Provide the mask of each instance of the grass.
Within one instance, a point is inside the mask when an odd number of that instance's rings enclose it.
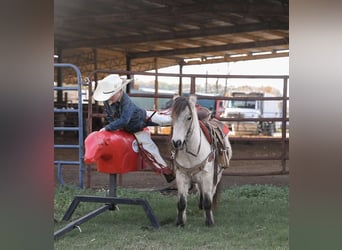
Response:
[[[288,244],[288,187],[263,186],[248,186],[234,187],[223,190],[220,197],[219,207],[214,213],[216,226],[209,228],[205,226],[203,212],[198,209],[198,197],[194,195],[189,196],[187,214],[188,220],[184,228],[175,227],[177,199],[175,195],[167,195],[156,192],[145,192],[118,188],[117,193],[118,197],[137,198],[142,198],[148,201],[161,225],[160,229],[152,229],[143,209],[139,206],[120,205],[118,210],[105,212],[80,225],[82,233],[77,229],[72,230],[54,242],[55,249],[192,249],[277,249],[289,249]],[[55,190],[55,220],[60,221],[75,195],[81,194],[105,196],[106,192],[102,190],[95,191],[89,190],[81,190],[70,187],[62,187]],[[103,204],[81,203],[74,212],[72,219],[82,216]],[[56,231],[70,222],[56,222],[54,230]]]

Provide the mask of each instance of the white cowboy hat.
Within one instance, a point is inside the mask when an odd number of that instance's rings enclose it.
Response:
[[[93,98],[97,101],[105,101],[107,100],[118,92],[129,83],[134,79],[132,79],[122,80],[119,76],[114,74],[110,74],[101,80],[98,81],[98,85],[93,94]]]

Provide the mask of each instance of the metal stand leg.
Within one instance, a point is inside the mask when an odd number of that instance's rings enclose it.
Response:
[[[116,174],[110,174],[109,179],[110,184],[109,189],[109,197],[87,196],[80,195],[74,197],[74,199],[67,210],[63,218],[64,221],[68,221],[71,217],[73,213],[76,209],[80,202],[89,202],[104,203],[105,205],[95,210],[80,218],[75,220],[59,230],[54,233],[54,239],[58,238],[82,224],[94,217],[108,210],[114,210],[116,205],[117,204],[134,205],[138,205],[142,206],[153,227],[159,230],[160,225],[158,220],[154,214],[152,209],[147,201],[143,199],[120,198],[116,197]]]
[[[116,179],[117,175],[115,174],[110,174],[109,177],[109,196],[111,197],[115,197],[117,196],[116,191]]]

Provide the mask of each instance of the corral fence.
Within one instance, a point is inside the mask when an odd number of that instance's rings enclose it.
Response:
[[[233,172],[225,171],[223,175],[238,176],[256,176],[279,175],[286,175],[290,173],[285,164],[289,158],[287,152],[287,148],[289,140],[288,126],[289,122],[288,107],[288,103],[289,99],[288,92],[289,77],[286,75],[238,75],[194,74],[178,74],[151,72],[143,72],[119,70],[95,70],[89,74],[87,80],[89,93],[92,93],[97,83],[98,75],[115,74],[126,75],[129,79],[141,76],[147,76],[154,77],[154,92],[150,93],[133,92],[128,85],[126,91],[133,98],[148,98],[154,100],[154,107],[158,110],[160,100],[169,100],[173,98],[175,94],[179,95],[186,94],[196,94],[198,100],[249,100],[272,101],[281,101],[281,117],[251,118],[236,117],[232,118],[216,117],[218,119],[226,123],[237,122],[276,122],[281,124],[279,136],[230,136],[231,143],[238,142],[244,142],[248,143],[259,142],[268,142],[280,144],[281,150],[279,154],[272,154],[265,156],[241,156],[233,154],[232,161],[254,161],[271,160],[280,161],[280,168],[276,170],[257,172],[259,171],[247,172],[245,171],[241,172],[235,171]],[[277,80],[278,84],[282,87],[282,92],[281,96],[265,97],[244,97],[220,95],[204,95],[195,90],[203,83],[199,83],[199,79],[216,79],[216,83],[221,79],[226,81],[235,79],[242,80]],[[172,94],[159,91],[159,83],[158,79],[162,77],[176,78],[178,83],[178,89]],[[93,119],[104,117],[104,113],[97,113],[93,111],[98,109],[92,107],[93,100],[91,94],[89,94],[87,124],[88,124],[87,133],[93,132]],[[170,139],[168,135],[160,134],[155,130],[156,134],[152,134],[152,138],[157,141],[166,143]],[[91,182],[91,168],[88,168],[87,175],[87,182],[89,187]],[[95,85],[91,83],[95,80]]]
[[[215,118],[227,123],[240,122],[275,122],[280,123],[280,133],[278,130],[278,136],[229,136],[232,143],[274,143],[281,147],[280,153],[263,155],[245,155],[233,154],[232,161],[280,161],[280,168],[275,170],[259,171],[225,171],[223,175],[230,176],[254,176],[287,175],[289,171],[286,165],[287,160],[289,159],[287,151],[289,140],[288,126],[289,122],[288,109],[288,87],[289,77],[286,75],[248,75],[182,74],[160,73],[117,70],[96,70],[92,72],[82,81],[81,74],[76,66],[71,64],[56,63],[55,70],[59,71],[68,68],[74,70],[76,75],[76,85],[71,87],[67,85],[54,86],[54,91],[58,92],[59,100],[65,91],[75,91],[78,98],[77,104],[70,105],[66,102],[55,101],[54,111],[55,115],[55,124],[54,131],[58,133],[70,132],[77,133],[78,141],[78,145],[69,145],[62,140],[61,145],[55,142],[54,149],[65,149],[78,150],[78,160],[55,159],[55,164],[58,168],[58,180],[63,186],[64,184],[62,173],[63,166],[68,165],[78,166],[79,178],[79,186],[83,187],[84,180],[85,176],[87,180],[86,187],[91,187],[93,169],[89,166],[85,169],[83,161],[83,143],[86,135],[99,128],[96,124],[104,118],[103,111],[97,102],[92,99],[92,94],[97,84],[97,79],[101,79],[108,74],[114,74],[125,75],[129,78],[137,79],[145,76],[154,78],[154,83],[153,92],[136,91],[134,87],[135,81],[127,86],[126,92],[134,99],[139,100],[148,100],[153,102],[153,108],[158,109],[169,100],[173,98],[175,94],[179,95],[196,94],[199,102],[204,101],[227,100],[249,100],[272,101],[280,101],[282,111],[281,117],[256,118],[249,118],[237,117],[231,118],[215,116]],[[225,81],[227,88],[227,82],[237,80],[276,80],[278,85],[282,88],[282,92],[280,96],[267,97],[261,97],[251,96],[247,97],[229,96],[222,94],[209,95],[197,90],[203,87],[203,78],[206,82],[211,79],[218,81]],[[158,146],[169,144],[170,137],[158,128],[152,135]],[[171,91],[164,91],[159,87],[160,80],[165,77],[167,77],[177,83],[176,88]],[[163,128],[168,132],[171,128]],[[60,72],[57,72],[57,79]],[[58,82],[63,82],[59,78]],[[72,125],[67,126],[68,122]],[[88,93],[84,92],[86,88]]]

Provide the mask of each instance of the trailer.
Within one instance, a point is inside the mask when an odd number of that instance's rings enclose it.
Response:
[[[229,125],[231,129],[232,133],[239,134],[256,134],[272,135],[276,130],[280,128],[281,124],[279,122],[275,122],[271,120],[264,119],[256,120],[259,118],[270,118],[270,119],[282,117],[282,108],[281,101],[277,100],[261,100],[264,98],[271,97],[275,97],[273,94],[261,92],[251,92],[235,91],[230,93],[230,97],[238,97],[235,99],[225,101],[223,105],[225,106],[224,112],[221,117],[225,118],[229,118],[246,119],[246,121],[229,122]]]

